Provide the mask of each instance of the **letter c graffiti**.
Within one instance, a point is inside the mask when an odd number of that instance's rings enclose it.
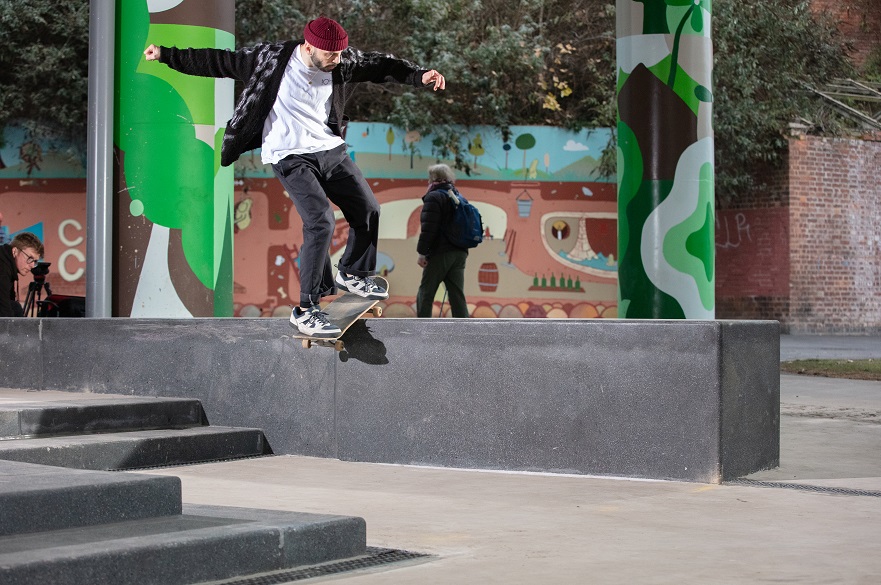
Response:
[[[71,282],[77,280],[83,276],[84,272],[84,268],[81,266],[76,269],[73,273],[68,272],[66,265],[66,261],[69,256],[72,256],[82,264],[85,264],[85,257],[83,253],[74,248],[68,249],[60,255],[58,265],[58,272],[65,281]]]
[[[68,239],[65,233],[65,229],[69,226],[74,227],[77,231],[82,232],[82,224],[73,219],[68,219],[59,224],[58,232],[59,238],[64,245],[70,247],[60,255],[58,262],[58,271],[60,275],[65,281],[70,282],[80,279],[84,273],[84,267],[81,265],[72,273],[67,270],[66,262],[70,255],[84,265],[86,259],[83,253],[74,247],[82,243],[84,238],[81,234],[73,239]]]
[[[59,224],[58,232],[59,238],[64,245],[71,247],[76,246],[82,243],[83,239],[82,235],[80,235],[74,240],[68,240],[65,234],[65,230],[67,226],[72,226],[81,233],[82,231],[82,225],[77,221],[73,219],[68,219]]]

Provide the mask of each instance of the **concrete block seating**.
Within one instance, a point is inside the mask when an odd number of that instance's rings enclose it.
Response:
[[[366,525],[362,518],[233,508],[183,505],[179,478],[93,470],[172,464],[264,455],[270,451],[260,430],[210,427],[198,400],[151,398],[55,392],[31,392],[0,389],[0,581],[5,585],[81,585],[85,583],[112,583],[116,585],[181,585],[265,573],[364,555],[366,548]]]
[[[306,350],[295,341],[286,319],[0,319],[0,385],[22,388],[193,398],[201,401],[213,424],[262,429],[275,452],[374,462],[623,476],[717,483],[779,464],[779,323],[771,321],[697,321],[470,319],[379,319],[357,322],[345,336],[347,352],[318,347]]]

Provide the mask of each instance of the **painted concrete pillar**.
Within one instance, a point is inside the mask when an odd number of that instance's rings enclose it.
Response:
[[[138,317],[181,317],[232,316],[232,265],[233,169],[219,166],[221,137],[233,107],[233,80],[186,76],[158,62],[147,62],[142,53],[148,45],[234,49],[234,0],[116,0],[116,112],[115,131],[117,204],[114,262],[114,315]]]
[[[712,80],[711,0],[617,0],[618,122],[618,146],[619,318],[710,319],[715,317],[714,226],[714,146],[712,124]]]

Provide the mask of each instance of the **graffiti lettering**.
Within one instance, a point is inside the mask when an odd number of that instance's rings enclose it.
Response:
[[[732,227],[729,222],[729,217],[720,217],[717,213],[716,220],[716,247],[726,249],[740,247],[744,241],[752,242],[751,231],[751,227],[744,213],[737,213],[734,217],[734,226]]]
[[[59,225],[58,232],[59,238],[65,246],[73,247],[81,244],[84,236],[80,235],[73,239],[69,239],[66,237],[65,230],[67,226],[73,226],[78,232],[82,232],[82,225],[77,221],[73,219],[69,219],[61,222]]]
[[[58,267],[58,273],[65,281],[69,282],[76,281],[84,275],[84,265],[86,259],[82,252],[74,248],[70,248],[62,253],[59,258]],[[68,257],[72,257],[78,261],[81,265],[72,272],[67,270],[66,263]]]
[[[86,258],[82,252],[74,247],[81,244],[85,240],[81,234],[83,228],[81,223],[73,219],[68,219],[59,224],[58,232],[59,240],[66,246],[70,247],[59,256],[58,265],[58,272],[62,279],[68,282],[76,281],[82,277],[84,273],[84,266]],[[71,272],[67,268],[67,260],[71,257],[81,264]],[[73,238],[68,238],[66,232],[66,227],[71,227],[79,233]]]

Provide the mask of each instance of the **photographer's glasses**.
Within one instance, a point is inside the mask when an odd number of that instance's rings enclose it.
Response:
[[[38,260],[31,256],[23,250],[19,249],[20,252],[25,255],[27,259],[26,263],[31,266],[36,266],[38,262]]]

